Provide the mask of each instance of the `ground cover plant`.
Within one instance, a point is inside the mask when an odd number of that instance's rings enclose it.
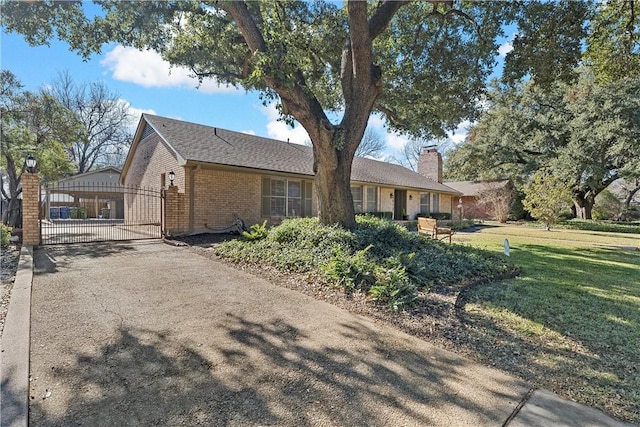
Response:
[[[232,240],[216,247],[216,254],[236,262],[273,267],[282,272],[305,273],[309,277],[350,293],[359,292],[367,295],[369,299],[396,311],[411,305],[433,286],[443,286],[513,276],[517,271],[514,266],[503,257],[470,247],[450,245],[413,233],[391,221],[371,216],[358,216],[356,229],[348,230],[334,226],[323,226],[314,218],[285,220],[282,224],[267,231],[261,226],[244,235],[244,239]]]
[[[616,416],[636,423],[640,422],[640,275],[640,234],[617,234],[586,230],[544,230],[513,226],[493,226],[476,233],[455,236],[459,242],[494,251],[502,251],[505,237],[509,240],[513,262],[522,270],[521,276],[514,279],[473,288],[465,297],[464,315],[467,323],[475,326],[467,329],[471,343],[475,342],[477,353],[497,366],[505,368],[536,384],[582,403],[600,408]]]

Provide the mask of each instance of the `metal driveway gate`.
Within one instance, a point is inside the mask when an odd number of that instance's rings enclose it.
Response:
[[[107,183],[88,184],[84,183],[65,182],[54,185],[48,184],[41,188],[40,219],[41,245],[126,240],[153,239],[162,237],[163,206],[163,194],[161,190],[139,187],[125,187],[117,184]]]

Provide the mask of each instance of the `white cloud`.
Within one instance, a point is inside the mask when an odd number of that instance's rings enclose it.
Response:
[[[284,122],[276,120],[280,117],[278,110],[273,102],[265,107],[260,108],[262,112],[269,120],[266,126],[268,136],[271,138],[283,141],[287,141],[298,144],[305,144],[305,141],[309,141],[310,137],[304,128],[296,122],[295,126],[292,128]]]
[[[311,139],[305,129],[299,124],[292,128],[289,127],[286,123],[277,121],[270,121],[267,125],[267,132],[269,137],[283,141],[288,141],[297,144],[305,144],[306,141]]]
[[[472,124],[470,121],[466,120],[459,124],[457,128],[452,132],[447,132],[447,137],[453,144],[457,145],[464,141],[468,134],[469,128]]]
[[[385,136],[385,140],[387,147],[393,150],[400,152],[404,149],[404,146],[411,140],[407,136],[398,134],[393,132],[388,132]]]
[[[119,104],[124,105],[124,107],[128,109],[130,120],[128,127],[133,134],[136,131],[140,118],[143,113],[156,114],[155,110],[151,109],[143,109],[134,107],[126,100],[121,98],[117,100]]]
[[[131,47],[126,47],[119,45],[110,50],[101,61],[102,65],[107,67],[112,73],[112,77],[117,80],[134,83],[146,87],[180,87],[199,90],[206,93],[234,92],[238,90],[234,87],[220,86],[212,79],[206,79],[201,85],[188,69],[183,67],[173,67],[156,52],[151,50],[141,51]]]
[[[499,46],[498,51],[499,56],[504,57],[510,52],[513,50],[513,43],[512,41],[508,41]]]
[[[256,132],[252,130],[243,130],[239,132],[250,135],[256,135]]]

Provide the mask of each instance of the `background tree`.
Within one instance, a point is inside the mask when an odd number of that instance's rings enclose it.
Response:
[[[485,207],[492,215],[494,219],[504,224],[508,219],[513,199],[513,189],[511,185],[503,185],[503,183],[491,182],[486,182],[482,187],[477,199],[477,203],[481,206]]]
[[[0,186],[3,198],[9,202],[7,208],[3,215],[3,222],[12,227],[19,227],[21,223],[19,196],[22,192],[21,179],[25,169],[24,160],[29,153],[37,158],[40,177],[44,180],[53,180],[73,170],[66,152],[67,143],[77,137],[79,130],[74,114],[59,103],[47,93],[41,92],[35,94],[24,90],[19,80],[9,71],[3,69],[0,73],[0,108],[1,112],[0,147],[0,167],[3,171]]]
[[[617,1],[596,2],[598,10],[590,21],[590,28],[585,55],[585,60],[592,68],[597,80],[606,83],[624,79],[640,70],[640,3],[636,0],[621,0]]]
[[[381,158],[386,146],[384,138],[379,132],[369,127],[367,127],[364,133],[362,140],[355,153],[355,156],[360,157],[365,157],[377,159]]]
[[[118,93],[110,92],[104,83],[100,81],[80,84],[75,83],[68,72],[62,72],[52,84],[49,91],[52,96],[65,107],[74,112],[83,130],[78,139],[72,142],[67,149],[71,159],[75,164],[77,173],[87,172],[97,165],[105,165],[120,166],[124,159],[132,137],[129,126],[132,120],[129,110],[129,105],[120,99]]]
[[[598,84],[588,69],[583,69],[580,80],[573,84],[555,83],[543,89],[533,82],[514,86],[496,86],[490,94],[490,106],[470,133],[469,140],[448,156],[445,169],[447,174],[468,179],[487,179],[510,177],[517,183],[525,182],[540,167],[548,167],[572,185],[574,208],[578,218],[590,219],[596,195],[620,177],[632,178],[640,176],[640,77],[636,76],[606,84]]]
[[[605,219],[608,220],[615,220],[619,219],[623,212],[623,204],[614,193],[609,190],[603,190],[596,198],[593,213],[593,218],[601,220]]]
[[[171,64],[189,67],[199,78],[214,78],[222,84],[241,85],[247,89],[259,91],[266,102],[274,101],[285,119],[296,119],[307,131],[313,144],[315,181],[322,223],[338,223],[348,227],[356,225],[350,187],[352,161],[372,110],[382,113],[390,127],[420,138],[442,137],[462,120],[474,120],[486,81],[493,69],[497,52],[496,37],[503,34],[503,24],[517,21],[519,37],[522,41],[507,59],[508,65],[514,57],[520,61],[508,69],[512,76],[528,75],[544,80],[551,77],[570,78],[574,64],[580,59],[579,48],[589,11],[585,2],[507,2],[428,1],[424,2],[392,1],[347,1],[344,8],[325,2],[281,1],[277,2],[211,1],[133,2],[108,0],[99,2],[104,12],[86,17],[81,2],[3,2],[2,22],[7,30],[23,33],[30,44],[43,44],[56,35],[86,57],[109,42],[158,51]],[[338,112],[343,117],[335,124],[329,120],[326,111]],[[554,61],[535,61],[536,56]]]
[[[539,169],[533,176],[529,184],[525,185],[524,190],[525,197],[523,200],[523,206],[533,217],[541,221],[545,224],[545,228],[548,232],[552,224],[556,223],[561,217],[563,213],[567,213],[570,207],[571,195],[570,185],[564,182],[548,169]]]

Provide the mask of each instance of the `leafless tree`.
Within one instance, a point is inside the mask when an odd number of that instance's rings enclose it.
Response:
[[[379,159],[381,158],[386,146],[384,138],[382,134],[372,128],[367,127],[364,133],[362,140],[355,153],[355,156],[360,157],[365,157]]]
[[[495,220],[504,223],[507,221],[513,197],[513,188],[509,181],[507,184],[502,181],[497,181],[495,182],[486,182],[479,194],[477,200],[478,205],[483,206],[491,213]]]
[[[83,128],[83,132],[80,138],[72,143],[68,150],[70,158],[77,166],[77,173],[84,173],[99,165],[121,166],[132,138],[130,130],[131,117],[129,111],[129,105],[121,99],[117,93],[110,92],[104,83],[99,81],[95,82],[78,84],[74,81],[68,71],[60,73],[50,88],[51,94],[63,105],[75,113]]]

